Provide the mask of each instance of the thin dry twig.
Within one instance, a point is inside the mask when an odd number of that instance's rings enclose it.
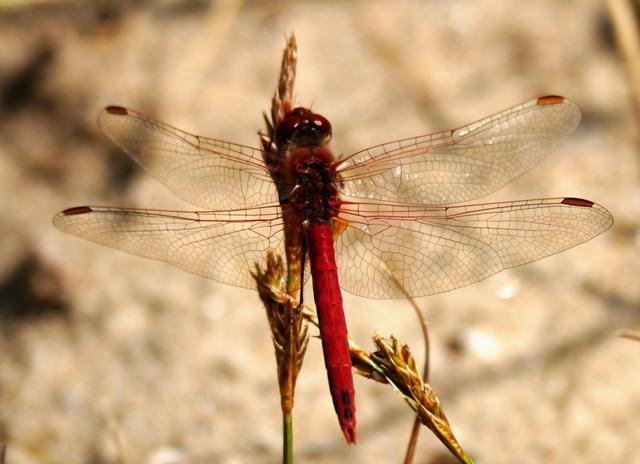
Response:
[[[430,343],[427,323],[414,298],[409,293],[399,280],[387,269],[389,276],[395,284],[402,292],[413,309],[415,314],[419,321],[423,337],[425,353],[422,374],[424,381],[428,384],[430,365]],[[404,461],[405,464],[410,464],[414,461],[415,452],[420,431],[420,417],[416,414],[406,451]]]
[[[221,2],[212,2],[202,17],[202,23],[201,27],[196,28],[185,52],[166,75],[166,86],[172,89],[161,101],[165,109],[170,109],[172,115],[177,115],[181,116],[188,111],[195,100],[200,94],[202,86],[207,85],[210,72],[208,72],[214,63],[216,57],[225,43],[225,40],[242,9],[244,0],[228,0]]]
[[[618,336],[622,338],[626,338],[631,340],[638,341],[640,342],[640,331],[632,330],[624,330],[619,333]]]
[[[400,43],[394,27],[380,27],[388,22],[380,20],[382,15],[386,14],[386,10],[382,8],[376,8],[376,3],[363,3],[356,23],[359,31],[365,36],[363,43],[368,44],[372,47],[375,54],[387,65],[385,69],[394,74],[395,80],[399,82],[399,87],[407,90],[418,105],[428,116],[432,123],[436,126],[444,125],[447,121],[446,114],[437,97],[433,83],[429,82],[428,76],[407,56],[406,46]],[[407,35],[406,39],[411,40]]]
[[[640,117],[640,35],[633,4],[630,0],[608,0],[607,4],[615,32],[616,40],[624,59],[630,84],[635,101],[636,115]]]

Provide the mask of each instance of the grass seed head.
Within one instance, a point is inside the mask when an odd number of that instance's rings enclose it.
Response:
[[[258,287],[259,294],[265,308],[270,327],[276,358],[282,409],[286,413],[290,413],[293,408],[295,384],[304,359],[309,339],[308,334],[308,326],[304,323],[303,312],[299,303],[287,294],[286,288],[285,273],[282,257],[276,255],[272,252],[268,252],[264,270],[257,264],[253,275]]]

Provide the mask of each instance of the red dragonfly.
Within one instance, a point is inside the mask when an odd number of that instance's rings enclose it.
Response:
[[[370,298],[402,298],[407,294],[419,297],[447,291],[482,280],[502,270],[540,259],[587,241],[608,229],[614,220],[606,209],[588,200],[566,197],[449,206],[490,194],[538,163],[559,141],[573,131],[580,119],[579,107],[563,97],[546,95],[459,128],[382,144],[336,159],[328,148],[332,127],[327,119],[304,108],[293,109],[275,129],[275,144],[281,160],[268,163],[262,150],[189,134],[123,107],[108,107],[100,113],[99,123],[104,133],[180,198],[207,210],[191,212],[92,206],[71,207],[55,216],[54,225],[63,231],[123,251],[166,262],[193,273],[235,286],[256,288],[251,271],[269,249],[310,266],[321,337],[332,398],[346,441],[356,441],[355,399],[341,289]]]

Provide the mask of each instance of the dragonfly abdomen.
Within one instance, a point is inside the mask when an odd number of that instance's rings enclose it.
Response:
[[[335,410],[338,416],[340,425],[348,443],[356,443],[355,395],[351,370],[352,366],[349,351],[347,330],[342,298],[338,278],[333,241],[333,234],[329,223],[325,221],[315,222],[311,221],[308,226],[308,248],[315,302],[318,314],[319,326],[330,389]]]

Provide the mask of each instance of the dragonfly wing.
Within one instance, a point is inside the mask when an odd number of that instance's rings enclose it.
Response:
[[[608,229],[613,223],[612,217],[606,209],[587,200],[568,198],[556,198],[448,207],[407,205],[363,204],[344,205],[335,226],[337,259],[341,286],[351,293],[372,298],[393,298],[406,296],[394,280],[403,286],[411,296],[419,297],[452,290],[484,279],[504,269],[524,264],[562,251],[587,241]]]
[[[105,134],[144,168],[163,183],[179,197],[190,203],[204,208],[217,210],[243,208],[278,202],[276,189],[263,162],[261,151],[253,148],[193,135],[157,121],[132,110],[114,106],[104,109],[99,115],[99,125]]]
[[[189,272],[223,283],[248,288],[255,288],[255,282],[251,274],[256,262],[264,261],[266,250],[274,250],[279,254],[283,253],[283,243],[282,222],[277,207],[266,207],[237,211],[211,212],[193,212],[85,206],[69,209],[57,214],[52,221],[58,229],[85,239],[136,255],[166,262]]]
[[[398,141],[372,147],[349,156],[339,165],[338,170],[342,178],[341,190],[345,195],[373,200],[407,203],[436,204],[460,203],[488,195],[536,165],[555,145],[574,130],[580,119],[580,112],[577,106],[563,97],[547,96],[533,100],[460,128]]]

